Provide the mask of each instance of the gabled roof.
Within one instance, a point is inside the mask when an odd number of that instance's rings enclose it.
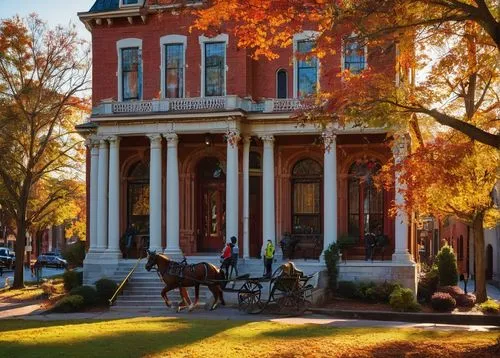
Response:
[[[89,11],[90,12],[102,12],[118,10],[119,8],[119,0],[96,0],[94,4]]]

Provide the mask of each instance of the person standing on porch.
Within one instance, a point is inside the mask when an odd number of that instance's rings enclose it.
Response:
[[[238,268],[237,263],[238,265],[239,248],[237,242],[237,238],[233,235],[230,240],[231,240],[231,267],[231,271],[230,276],[231,278],[232,274],[233,268],[237,277],[239,275],[238,271]]]
[[[271,240],[268,240],[267,243],[264,254],[265,272],[265,277],[270,278],[272,275],[272,266],[275,250],[274,246]]]

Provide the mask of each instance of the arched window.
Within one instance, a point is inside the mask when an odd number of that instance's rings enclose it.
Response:
[[[321,218],[322,208],[321,191],[322,167],[315,161],[311,159],[305,159],[298,162],[294,167],[292,173],[292,198],[293,202],[292,209],[292,221],[293,225],[292,230],[294,234],[318,234],[322,232]]]
[[[287,71],[283,69],[281,69],[277,71],[276,76],[277,96],[277,98],[287,98],[287,84]]]
[[[348,190],[348,231],[349,235],[361,237],[364,233],[371,232],[375,232],[378,226],[383,231],[384,218],[383,197],[383,192],[375,188],[373,181],[373,175],[376,174],[381,167],[379,162],[371,161],[362,161],[353,163],[349,169]]]
[[[145,234],[149,233],[149,166],[141,161],[132,166],[128,173],[127,186],[127,227],[133,224],[139,234]]]

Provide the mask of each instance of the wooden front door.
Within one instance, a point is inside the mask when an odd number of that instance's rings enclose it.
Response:
[[[206,158],[199,164],[198,175],[198,193],[196,205],[198,209],[198,225],[197,252],[218,252],[223,249],[225,242],[225,205],[226,207],[225,194],[226,189],[225,182],[225,177],[216,158]]]
[[[260,257],[260,253],[262,245],[262,197],[262,176],[250,176],[249,189],[249,239],[250,257]]]

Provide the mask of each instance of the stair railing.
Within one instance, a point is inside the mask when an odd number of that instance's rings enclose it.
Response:
[[[117,297],[121,292],[123,288],[130,278],[138,266],[140,262],[142,259],[142,257],[140,257],[135,264],[131,270],[123,280],[116,290],[112,297],[109,300],[109,305],[112,306],[115,302],[117,298]]]

